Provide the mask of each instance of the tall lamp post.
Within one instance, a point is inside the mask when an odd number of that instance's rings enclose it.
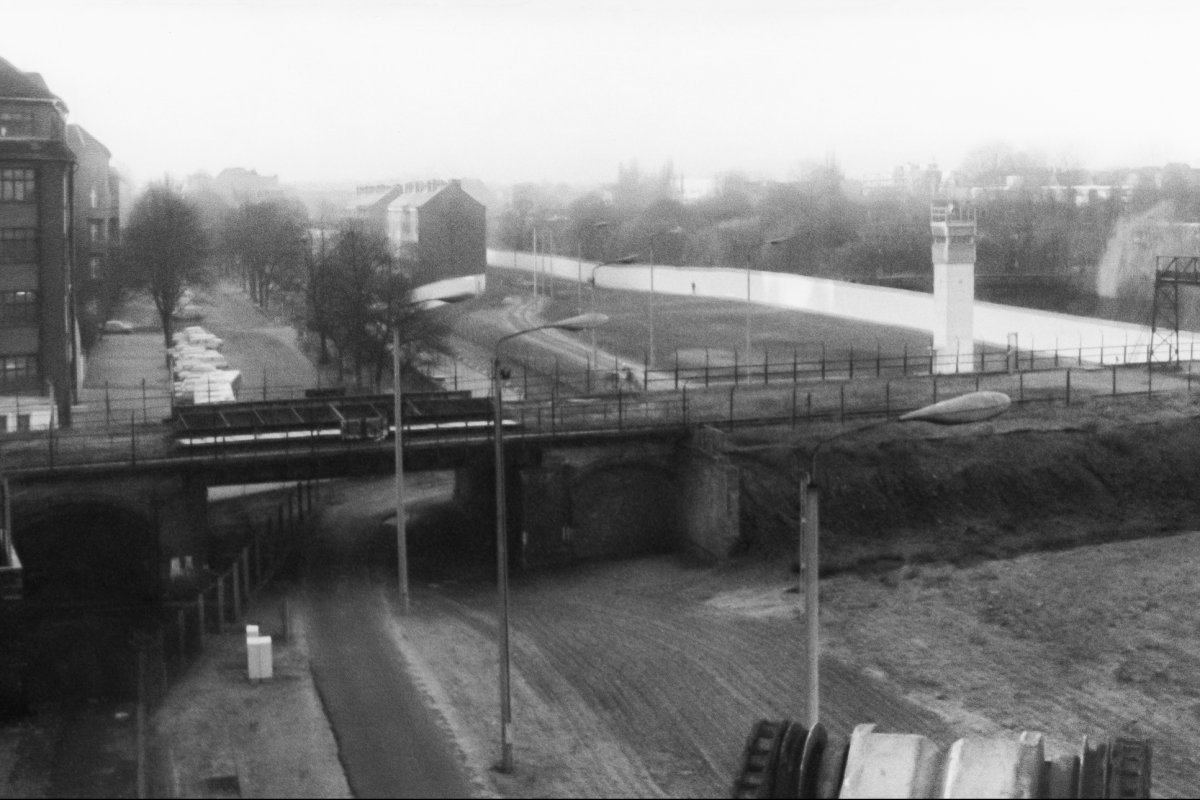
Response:
[[[500,761],[496,769],[503,773],[510,773],[513,767],[511,733],[512,724],[510,675],[508,549],[506,483],[503,444],[502,379],[500,356],[501,347],[508,340],[537,331],[550,329],[577,331],[592,329],[607,322],[609,318],[604,314],[587,313],[506,335],[496,342],[493,355],[494,431],[495,488],[496,500],[497,573],[500,623],[499,644],[500,744]]]
[[[584,251],[584,239],[581,235],[577,241],[578,253],[577,266],[578,270],[577,279],[577,313],[583,314],[582,301],[582,288],[583,284],[582,275],[582,271]],[[609,228],[610,223],[606,221],[598,221],[589,228],[584,231],[590,234]]]
[[[596,286],[596,273],[600,268],[615,265],[627,265],[635,263],[640,259],[640,254],[634,253],[613,260],[601,262],[592,268],[588,283],[590,288],[591,304],[591,313],[596,314],[595,290]],[[591,344],[593,369],[597,368],[598,355],[596,338],[593,325],[591,333]]]
[[[924,421],[937,424],[954,425],[986,420],[1001,414],[1009,408],[1011,401],[1006,394],[991,390],[970,393],[912,411],[894,420],[889,419],[843,431],[818,442],[813,449],[809,471],[800,478],[801,513],[799,547],[805,606],[807,668],[806,673],[806,719],[810,730],[819,720],[819,492],[817,478],[817,461],[822,447],[839,438],[896,422]]]
[[[747,377],[749,372],[751,342],[751,306],[752,302],[751,291],[752,266],[756,255],[763,246],[777,246],[796,237],[796,233],[789,236],[766,240],[752,246],[747,250],[746,261],[746,307],[745,330],[745,361],[747,365]]]
[[[395,481],[394,487],[395,497],[396,529],[398,555],[399,593],[402,613],[408,614],[409,609],[409,588],[407,558],[406,525],[404,502],[404,488],[402,442],[402,412],[400,338],[399,324],[393,326],[394,424],[395,428],[394,443]]]

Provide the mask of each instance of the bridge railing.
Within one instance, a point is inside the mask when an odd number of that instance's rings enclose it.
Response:
[[[619,382],[614,390],[590,394],[563,390],[561,383],[549,385],[544,395],[505,392],[506,436],[547,439],[702,424],[729,426],[800,423],[872,415],[893,415],[972,390],[987,389],[1006,392],[1017,403],[1048,401],[1074,403],[1092,398],[1192,393],[1193,361],[1169,365],[1113,364],[1102,367],[1084,360],[1083,368],[1074,363],[1055,369],[908,376],[880,369],[877,375],[833,376],[827,363],[824,376],[795,373],[796,380],[779,381],[768,372],[762,380],[747,381],[740,376],[708,370],[680,370],[661,391],[647,391]],[[257,448],[312,458],[379,445],[378,440],[349,438],[340,429],[299,426],[281,433],[278,428],[241,430],[233,437],[216,436],[184,447],[173,428],[148,415],[130,412],[126,424],[0,434],[0,461],[7,470],[56,468],[109,463],[131,465],[186,458],[216,462],[237,448]],[[491,423],[480,419],[426,423],[405,420],[405,448],[476,447],[489,440]]]
[[[888,351],[881,342],[869,350],[834,351],[819,343],[764,348],[751,362],[742,361],[737,351],[692,350],[685,356],[677,352],[653,363],[644,355],[640,367],[625,359],[606,365],[575,368],[560,361],[529,359],[507,363],[509,377],[504,381],[506,398],[540,400],[558,397],[615,395],[619,393],[679,391],[685,386],[748,385],[929,376],[934,374],[1060,371],[1075,367],[1092,369],[1117,365],[1183,365],[1196,360],[1195,344],[1187,340],[1178,348],[1166,342],[1154,347],[1144,342],[1089,347],[1075,346],[1010,350],[980,347],[970,357],[934,353],[927,349]],[[131,385],[109,383],[84,389],[83,403],[74,410],[74,428],[128,429],[131,425],[158,424],[172,417],[177,407],[168,388],[150,386],[145,381]],[[302,400],[314,392],[314,387],[272,382],[266,370],[258,383],[242,385],[238,401]],[[478,371],[463,369],[437,381],[445,390],[466,391],[478,397],[491,395],[490,381]],[[317,387],[316,392],[338,392],[350,396],[374,394],[390,386],[351,386]]]

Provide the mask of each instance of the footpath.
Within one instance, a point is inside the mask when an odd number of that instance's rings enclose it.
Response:
[[[170,689],[152,717],[154,763],[149,780],[151,791],[175,797],[352,797],[338,760],[338,748],[310,674],[302,599],[290,583],[269,584],[243,608],[243,619],[203,638],[203,650]],[[231,365],[249,375],[280,384],[312,385],[315,368],[301,355],[287,329],[268,319],[234,287],[222,284],[195,303],[206,313],[200,324],[226,341],[223,350]],[[92,386],[103,376],[113,385],[136,387],[144,375],[163,375],[161,332],[108,338],[100,352],[106,359]],[[245,629],[247,624],[258,624],[262,635],[272,636],[274,676],[268,681],[249,681]],[[211,496],[235,497],[224,502],[242,507],[273,504],[273,492],[254,500],[236,500],[236,493],[228,490]],[[154,336],[155,348],[138,341],[139,336]]]

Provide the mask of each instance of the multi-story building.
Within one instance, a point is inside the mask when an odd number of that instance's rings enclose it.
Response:
[[[68,145],[65,103],[51,92],[39,74],[23,72],[0,57],[0,397],[31,393],[53,400],[60,424],[70,424],[70,406],[77,389],[77,348],[71,289],[74,173],[76,158]]]
[[[108,304],[114,299],[106,296],[105,289],[114,285],[112,271],[118,252],[120,232],[119,205],[120,195],[118,177],[110,165],[111,152],[82,126],[71,124],[68,128],[68,143],[77,158],[74,200],[75,236],[75,263],[73,281],[75,309],[85,349],[89,345],[109,311]]]
[[[415,287],[453,278],[482,275],[486,269],[486,205],[463,186],[463,180],[406,183],[386,206],[386,222],[389,239],[408,268]]]
[[[386,235],[397,257],[417,288],[444,280],[483,275],[486,269],[486,213],[488,204],[495,202],[484,185],[475,179],[414,181],[358,187],[354,201],[347,205],[346,211],[369,229]]]

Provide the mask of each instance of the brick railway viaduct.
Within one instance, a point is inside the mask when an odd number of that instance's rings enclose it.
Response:
[[[296,482],[300,492],[312,482],[393,473],[394,446],[390,440],[375,442],[341,442],[308,449],[249,449],[211,451],[202,455],[7,471],[13,543],[22,565],[26,598],[147,602],[167,594],[182,565],[209,566],[207,491],[209,487],[274,482]],[[515,567],[530,567],[609,555],[684,549],[715,559],[727,555],[736,542],[739,528],[738,475],[713,445],[721,433],[704,427],[675,426],[646,430],[595,433],[569,437],[514,436],[506,439],[510,547]],[[455,500],[475,523],[481,551],[491,545],[494,515],[493,440],[485,433],[456,445],[405,443],[405,471],[455,471]]]

